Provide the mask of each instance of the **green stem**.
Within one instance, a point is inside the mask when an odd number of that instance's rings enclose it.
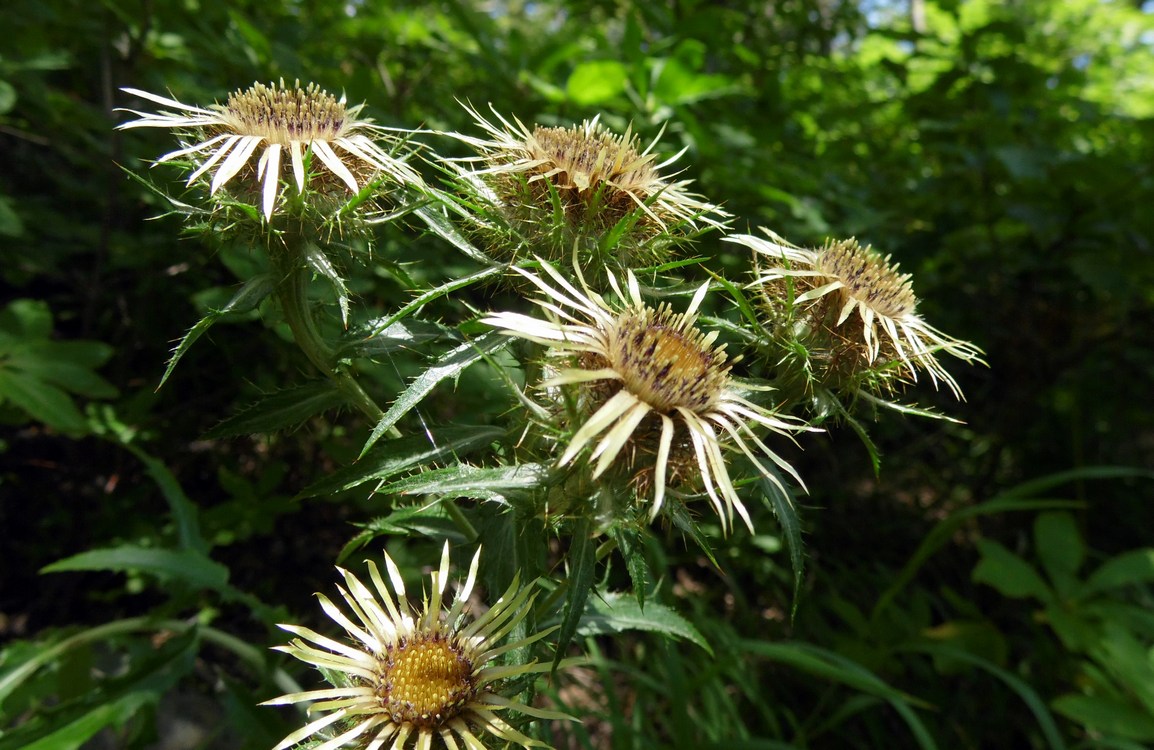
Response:
[[[450,518],[470,543],[474,541],[480,536],[477,531],[457,505],[451,499],[443,499],[441,504],[446,510]]]
[[[385,414],[348,371],[334,367],[335,353],[320,335],[308,301],[308,286],[311,275],[305,260],[305,239],[295,232],[287,232],[282,236],[283,246],[270,254],[277,277],[276,294],[286,321],[298,346],[314,366],[334,382],[354,406],[375,423],[380,421]],[[388,433],[394,437],[400,437],[400,432],[394,427]]]

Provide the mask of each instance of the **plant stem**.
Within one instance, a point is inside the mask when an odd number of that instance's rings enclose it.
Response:
[[[281,236],[283,246],[270,253],[277,278],[276,294],[286,321],[298,346],[314,366],[334,382],[356,408],[376,424],[385,414],[347,370],[335,367],[335,353],[319,334],[308,300],[308,285],[311,276],[305,256],[305,240],[298,232],[288,231]],[[401,433],[394,426],[388,433],[397,438]]]
[[[457,505],[450,499],[442,499],[441,503],[442,507],[446,510],[450,518],[465,537],[470,542],[476,541],[479,536],[477,531]]]

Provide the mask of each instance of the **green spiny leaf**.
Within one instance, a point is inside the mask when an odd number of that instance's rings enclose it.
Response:
[[[650,602],[644,607],[634,598],[622,593],[606,593],[598,597],[591,598],[581,619],[578,633],[583,636],[614,634],[629,630],[635,630],[659,633],[673,638],[688,640],[713,656],[712,648],[699,631],[691,623],[669,607],[658,602]]]
[[[157,388],[159,390],[171,375],[180,360],[197,340],[215,323],[220,319],[231,314],[241,314],[254,309],[275,290],[275,281],[270,274],[263,274],[250,278],[222,309],[210,312],[189,330],[176,347]]]
[[[377,424],[362,450],[362,458],[372,446],[376,442],[406,414],[416,406],[438,384],[447,379],[455,377],[467,367],[507,343],[507,339],[492,331],[472,341],[467,342],[447,353],[415,379],[397,399]]]
[[[347,402],[347,397],[331,380],[325,380],[272,393],[245,407],[238,413],[222,421],[205,434],[205,438],[214,439],[261,433],[271,433],[299,425],[309,418],[337,407]]]

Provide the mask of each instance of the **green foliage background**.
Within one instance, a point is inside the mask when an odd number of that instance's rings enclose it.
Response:
[[[221,320],[157,391],[173,341],[210,310],[219,309],[262,261],[253,251],[184,237],[157,197],[124,174],[172,147],[167,133],[114,131],[125,85],[207,104],[255,81],[301,78],[344,93],[383,125],[474,132],[460,100],[544,124],[568,124],[596,114],[617,131],[632,127],[676,153],[699,191],[734,214],[737,232],[762,224],[803,245],[850,234],[891,254],[913,275],[923,315],[941,329],[984,347],[990,367],[955,370],[969,401],[944,409],[966,423],[883,419],[870,427],[883,455],[880,476],[852,431],[835,428],[790,457],[811,488],[802,501],[806,578],[796,599],[789,556],[770,521],[717,547],[722,573],[672,531],[647,553],[669,577],[655,583],[710,650],[641,632],[580,640],[593,665],[556,683],[553,698],[584,719],[580,728],[539,727],[558,747],[1139,747],[1154,740],[1154,644],[1151,468],[1154,464],[1154,16],[1147,2],[926,0],[924,24],[915,32],[907,3],[843,1],[758,3],[458,2],[11,2],[5,5],[0,68],[0,279],[11,302],[0,315],[0,639],[0,747],[165,747],[173,716],[205,714],[203,747],[272,747],[300,718],[254,705],[278,693],[283,669],[310,683],[314,678],[266,649],[283,641],[275,622],[317,623],[314,592],[331,588],[333,563],[362,524],[388,510],[366,489],[307,498],[299,493],[355,459],[372,426],[349,412],[314,418],[292,432],[222,437],[212,428],[261,396],[300,382],[308,366],[283,329],[250,310]],[[421,289],[476,270],[440,240],[390,226],[368,264],[349,265],[351,289],[367,317],[388,315]],[[412,416],[441,424],[511,406],[489,369],[477,368]],[[407,350],[370,375],[381,393],[395,394],[422,368],[422,358]],[[692,251],[739,273],[735,249],[708,235]],[[427,562],[420,542],[389,549]],[[920,400],[946,405],[948,395],[921,388]],[[502,300],[477,295],[479,309],[501,309]],[[114,560],[81,555],[118,549]]]

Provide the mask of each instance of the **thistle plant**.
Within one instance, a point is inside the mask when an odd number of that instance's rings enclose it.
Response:
[[[911,275],[901,273],[897,264],[869,247],[862,247],[855,239],[829,240],[820,248],[802,249],[763,228],[765,236],[735,235],[724,239],[750,248],[754,254],[754,279],[747,286],[754,294],[759,312],[758,325],[761,332],[757,345],[783,383],[798,396],[821,402],[829,398],[850,399],[863,394],[876,400],[890,398],[918,380],[919,372],[927,375],[935,387],[943,383],[959,401],[963,398],[960,387],[936,356],[942,352],[965,362],[982,363],[980,348],[949,336],[930,325],[917,312],[918,299],[912,289]]]
[[[573,286],[547,262],[540,262],[553,284],[528,271],[519,272],[545,295],[536,302],[552,319],[543,320],[516,313],[497,313],[482,320],[511,334],[547,345],[571,362],[541,386],[582,386],[581,401],[588,413],[561,453],[558,464],[564,466],[601,435],[588,460],[597,462],[591,478],[596,479],[616,462],[622,464],[623,474],[639,487],[652,487],[650,521],[659,514],[669,486],[701,484],[724,528],[732,526],[734,510],[752,531],[752,521],[734,486],[721,448],[731,443],[756,467],[756,471],[786,491],[774,469],[764,463],[767,459],[801,483],[796,471],[757,436],[761,427],[783,435],[801,427],[744,398],[731,377],[724,345],[713,346],[718,332],[706,334],[695,328],[696,314],[708,291],[708,282],[698,288],[684,313],[675,313],[667,303],[652,307],[644,302],[635,275],[628,273],[625,293],[612,273],[607,277],[620,306],[611,306],[581,280],[582,290]]]
[[[319,597],[323,610],[353,639],[351,646],[298,625],[279,626],[298,637],[289,645],[277,648],[332,675],[333,687],[285,695],[265,702],[269,705],[311,702],[311,710],[325,714],[284,739],[274,750],[283,750],[318,737],[327,737],[315,750],[335,750],[342,747],[428,748],[436,737],[448,748],[456,748],[458,739],[469,748],[485,747],[476,735],[483,733],[525,748],[548,746],[523,734],[499,716],[498,712],[511,711],[540,719],[572,720],[566,713],[528,706],[502,694],[500,688],[521,676],[551,670],[550,663],[499,662],[502,656],[522,650],[552,633],[557,626],[502,644],[502,640],[522,623],[530,613],[534,597],[532,586],[521,586],[516,576],[504,594],[483,614],[470,619],[465,615],[477,576],[480,550],[475,553],[467,576],[447,610],[444,606],[449,567],[449,547],[447,543],[420,606],[416,609],[408,599],[402,574],[394,561],[385,553],[384,560],[394,596],[374,562],[368,562],[372,590],[349,571],[338,569],[346,584],[338,589],[350,612],[351,618],[322,593]]]
[[[667,261],[672,251],[707,229],[722,228],[729,214],[688,189],[690,182],[666,171],[685,151],[659,162],[655,140],[645,147],[628,127],[622,135],[611,132],[595,117],[573,126],[527,126],[514,116],[511,120],[493,110],[494,122],[469,106],[465,107],[487,138],[458,133],[449,134],[474,149],[475,156],[441,161],[455,178],[456,206],[465,218],[466,227],[496,261],[517,262],[537,256],[557,262],[568,259],[576,248],[581,265],[594,274],[602,267],[624,269]]]
[[[178,203],[195,227],[198,217],[208,217],[202,228],[225,226],[267,249],[270,277],[251,280],[236,298],[255,308],[266,287],[274,294],[298,345],[311,362],[338,385],[346,399],[370,418],[378,418],[383,412],[338,360],[333,347],[321,336],[306,290],[313,273],[328,279],[334,286],[345,325],[349,306],[347,289],[330,256],[332,239],[355,230],[364,235],[388,188],[395,197],[424,186],[420,176],[394,153],[402,139],[358,115],[364,105],[350,106],[313,84],[288,86],[282,81],[269,85],[258,83],[230,94],[225,103],[203,108],[129,87],[125,92],[170,109],[154,113],[126,109],[140,118],[117,126],[121,129],[151,127],[171,129],[182,139],[181,147],[160,157],[156,163],[177,163],[188,173],[187,184],[208,190],[199,207]],[[175,365],[186,347],[181,343],[171,364]],[[285,164],[292,178],[285,181]]]
[[[171,128],[184,140],[157,162],[180,164],[201,205],[187,211],[190,222],[209,216],[208,226],[243,224],[270,260],[268,278],[247,280],[244,295],[272,294],[303,353],[363,415],[370,434],[357,461],[301,490],[304,497],[367,489],[369,502],[390,502],[388,519],[365,524],[346,546],[346,554],[392,534],[478,545],[465,582],[447,606],[448,544],[419,608],[409,603],[402,567],[385,553],[386,580],[373,559],[368,562],[369,585],[342,569],[341,607],[322,594],[321,609],[346,632],[342,639],[299,625],[280,626],[297,637],[280,650],[320,669],[330,687],[287,692],[269,704],[309,704],[315,714],[275,748],[484,748],[491,741],[546,748],[524,718],[562,721],[566,713],[532,703],[540,675],[568,665],[576,635],[644,629],[705,641],[656,595],[651,582],[662,577],[638,541],[659,544],[666,529],[679,529],[717,565],[713,544],[741,545],[773,513],[782,525],[799,585],[802,555],[796,495],[806,488],[789,455],[825,415],[820,408],[865,394],[882,400],[924,376],[962,396],[937,354],[980,363],[980,349],[934,329],[918,315],[910,278],[882,256],[848,239],[807,251],[771,233],[725,237],[743,248],[753,275],[729,279],[709,257],[669,264],[674,249],[727,225],[730,216],[666,170],[677,157],[659,161],[660,134],[645,147],[631,129],[614,135],[595,117],[573,126],[526,126],[516,116],[488,119],[467,108],[485,137],[451,134],[476,153],[450,160],[417,141],[428,133],[386,130],[314,85],[287,87],[283,83],[237,91],[222,105],[202,108],[134,89],[127,92],[168,109],[120,126]],[[454,262],[481,266],[438,283],[417,284],[392,261],[373,269],[416,291],[382,319],[362,321],[329,258],[334,244],[354,229],[370,243],[383,224],[407,210],[422,218]],[[358,323],[360,349],[404,358],[412,379],[381,408],[358,379],[374,362],[352,366],[339,341],[326,337],[305,292],[313,274],[333,282],[343,324]],[[476,364],[507,396],[467,407],[429,397]],[[621,558],[640,608],[625,618],[604,609],[618,592],[595,589],[596,571]],[[441,171],[442,183],[426,180],[407,159],[409,144]],[[486,610],[470,598],[479,577],[504,594]],[[501,549],[488,569],[480,568],[479,546]],[[206,318],[178,348],[174,363],[211,321]],[[334,405],[323,400],[292,412],[309,417]],[[482,281],[517,280],[490,297]],[[417,264],[428,280],[440,267],[434,262]]]

